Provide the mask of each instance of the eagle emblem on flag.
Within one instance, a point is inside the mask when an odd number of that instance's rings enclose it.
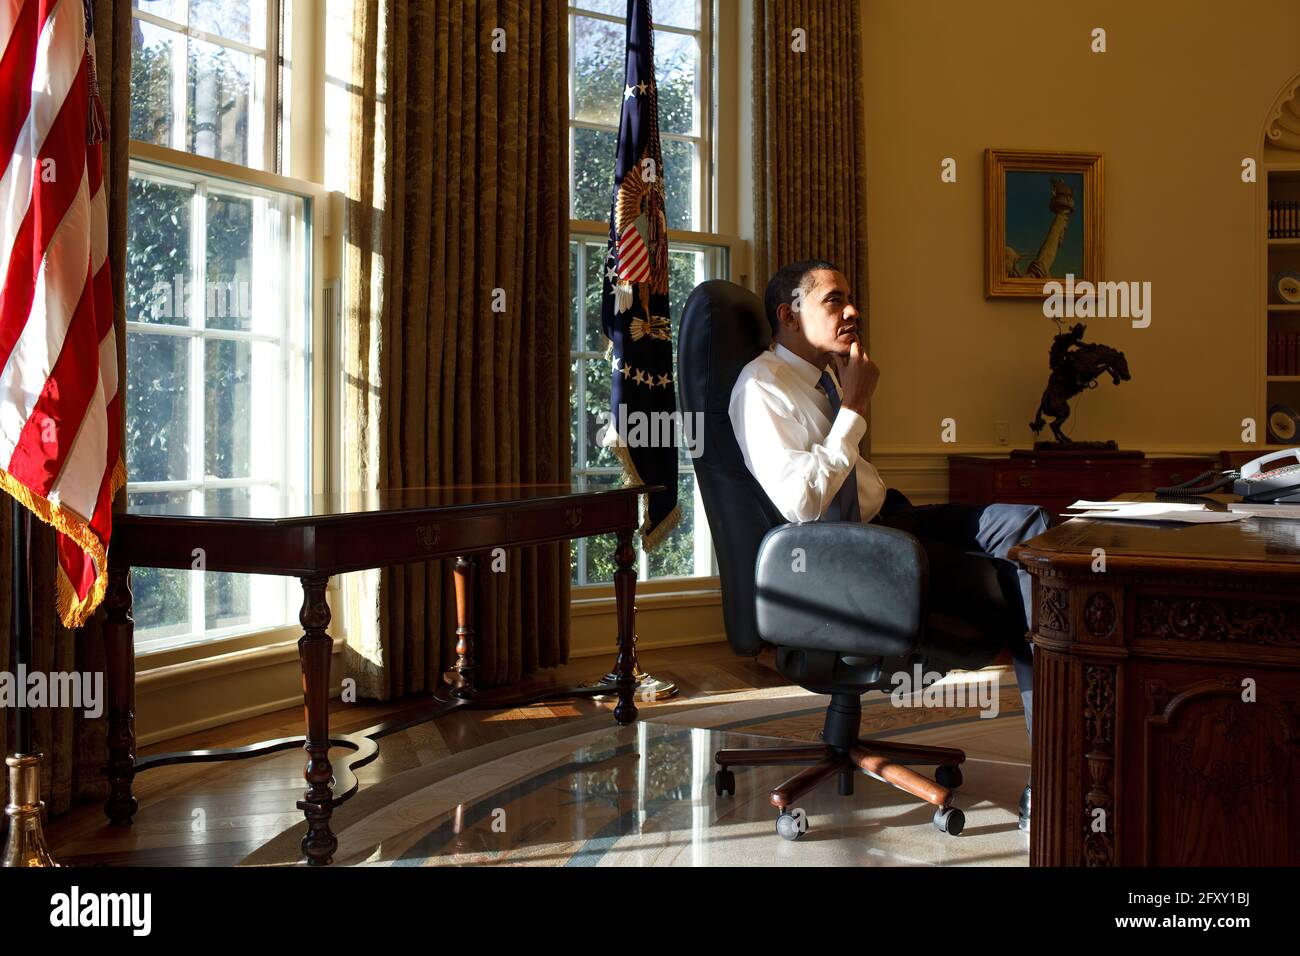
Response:
[[[654,66],[650,0],[629,0],[623,100],[615,157],[608,251],[602,299],[602,329],[610,342],[611,388],[610,424],[601,441],[617,456],[629,481],[663,488],[646,496],[641,535],[642,548],[651,552],[665,540],[678,522],[678,436],[669,296],[670,261],[665,196],[663,157],[658,128],[658,102]]]

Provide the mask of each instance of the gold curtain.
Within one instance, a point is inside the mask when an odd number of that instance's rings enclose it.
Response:
[[[93,7],[98,82],[109,128],[103,147],[108,206],[109,256],[112,273],[120,384],[125,387],[125,336],[124,283],[129,125],[131,0],[95,0]],[[44,753],[41,793],[50,814],[65,812],[75,800],[103,797],[108,792],[101,769],[105,761],[106,723],[102,716],[92,719],[72,708],[44,708],[31,712],[34,746]],[[71,632],[61,625],[55,607],[55,553],[52,529],[32,518],[33,660],[28,670],[105,673],[101,625],[104,611],[98,611],[85,627]],[[12,637],[11,497],[0,493],[0,661],[11,674],[16,670]],[[12,745],[12,709],[0,707],[0,747],[7,755]],[[123,491],[116,502],[120,506],[125,496]]]
[[[352,489],[382,489],[456,483],[567,482],[570,476],[567,128],[567,20],[565,4],[543,0],[358,0],[354,25],[354,94],[346,243],[343,423],[344,479]],[[360,695],[381,698],[434,688],[454,656],[454,604],[449,564],[436,562],[344,577],[348,675],[357,679]],[[553,545],[509,554],[502,574],[479,562],[477,637],[478,678],[485,683],[514,682],[526,671],[563,662],[568,652],[569,559],[567,546]]]
[[[837,263],[852,283],[862,315],[862,341],[869,348],[868,274],[866,196],[866,137],[862,106],[862,70],[860,0],[755,0],[752,59],[755,244],[755,272],[760,288],[780,265],[816,256]]]

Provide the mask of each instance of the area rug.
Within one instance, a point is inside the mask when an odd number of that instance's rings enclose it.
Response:
[[[737,795],[714,795],[712,754],[720,747],[772,746],[777,739],[811,741],[818,737],[827,699],[790,686],[656,705],[631,727],[616,727],[606,713],[481,746],[405,772],[379,784],[363,789],[334,813],[333,825],[340,842],[335,865],[439,866],[444,865],[741,865],[1026,864],[1028,840],[1016,829],[1014,804],[1027,776],[1028,750],[1019,698],[1013,682],[999,690],[997,717],[983,717],[972,707],[900,707],[885,694],[864,695],[863,735],[961,746],[968,754],[958,806],[967,814],[966,832],[958,838],[939,833],[930,823],[933,808],[863,775],[852,797],[838,797],[834,784],[824,785],[803,801],[808,833],[787,843],[773,833],[774,810],[766,804],[766,792],[793,768],[737,768]],[[284,832],[244,860],[244,865],[299,865],[300,824]]]

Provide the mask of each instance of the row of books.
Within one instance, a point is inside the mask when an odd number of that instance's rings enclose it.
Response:
[[[1300,375],[1300,332],[1270,332],[1268,336],[1267,355],[1267,375]]]
[[[1269,200],[1268,205],[1268,238],[1300,238],[1300,200]]]

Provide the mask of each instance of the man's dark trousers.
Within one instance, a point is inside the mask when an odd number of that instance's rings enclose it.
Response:
[[[979,505],[951,504],[914,506],[904,495],[890,487],[875,523],[906,531],[919,539],[927,555],[930,569],[928,593],[930,610],[959,618],[979,627],[1005,633],[1024,707],[1026,723],[1032,734],[1032,647],[1024,636],[1031,626],[1031,575],[1006,558],[1010,549],[1046,531],[1052,525],[1049,513],[1039,506],[1004,504]]]

